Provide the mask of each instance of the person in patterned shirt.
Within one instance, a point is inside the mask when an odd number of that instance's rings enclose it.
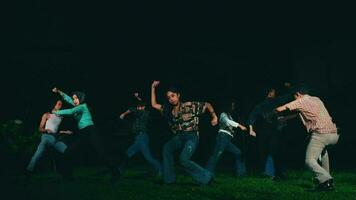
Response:
[[[150,111],[146,109],[146,103],[139,97],[138,93],[135,93],[135,97],[139,100],[135,107],[130,108],[125,112],[120,115],[120,119],[124,119],[128,114],[134,114],[135,118],[132,128],[132,132],[135,136],[135,140],[133,144],[128,148],[126,152],[126,156],[120,166],[120,174],[122,174],[127,164],[128,160],[140,151],[143,155],[146,160],[154,169],[158,176],[161,176],[161,165],[152,155],[149,146],[148,126],[150,115]]]
[[[180,156],[180,163],[191,176],[200,184],[210,184],[213,180],[213,176],[210,172],[191,160],[191,158],[197,147],[199,139],[199,116],[203,114],[207,110],[209,111],[212,119],[210,123],[214,126],[218,123],[218,119],[211,104],[206,102],[182,102],[180,99],[180,92],[173,88],[168,89],[166,93],[168,104],[164,106],[156,102],[156,88],[159,84],[159,81],[153,81],[151,88],[151,101],[152,107],[160,111],[167,118],[171,131],[176,135],[164,145],[163,152],[163,176],[165,184],[171,184],[175,182],[176,178],[175,179],[173,153],[178,149],[182,149]]]
[[[282,112],[287,110],[299,112],[299,115],[308,132],[312,134],[306,152],[305,164],[314,172],[318,185],[312,191],[327,191],[334,190],[333,179],[330,174],[328,153],[326,148],[331,145],[335,145],[338,141],[339,137],[336,125],[335,125],[324,104],[318,97],[310,96],[306,87],[302,86],[295,89],[294,94],[295,100],[280,107],[276,108],[276,112]],[[321,167],[317,160],[321,155]]]

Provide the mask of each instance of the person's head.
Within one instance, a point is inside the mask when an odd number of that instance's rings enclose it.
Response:
[[[57,111],[61,109],[62,107],[62,101],[60,100],[56,100],[55,104],[52,110]]]
[[[74,105],[77,106],[81,104],[85,103],[85,93],[77,91],[76,92],[72,92],[72,97]]]
[[[269,98],[275,98],[277,96],[276,89],[271,87],[269,89],[268,87],[265,91],[266,97]]]
[[[168,89],[166,93],[166,96],[169,103],[170,104],[173,106],[175,106],[179,104],[180,102],[180,93],[178,89],[172,87]]]
[[[230,99],[225,101],[224,100],[222,107],[222,112],[226,112],[231,114],[235,111],[236,107],[236,102],[234,100]]]
[[[305,95],[308,95],[309,94],[309,90],[307,86],[303,84],[298,86],[297,86],[294,88],[293,88],[292,92],[293,90],[293,95],[295,99],[297,99],[301,98]]]

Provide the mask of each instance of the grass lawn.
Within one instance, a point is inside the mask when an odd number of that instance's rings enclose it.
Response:
[[[200,186],[194,183],[192,179],[184,173],[179,170],[176,184],[167,186],[161,184],[161,180],[156,177],[148,176],[144,170],[128,170],[120,181],[114,184],[110,184],[108,175],[102,175],[98,174],[98,168],[80,168],[75,171],[76,180],[72,181],[64,181],[57,175],[53,173],[40,173],[33,176],[30,180],[26,180],[23,176],[12,177],[7,182],[3,181],[6,185],[1,188],[6,190],[1,193],[0,200],[8,200],[19,199],[52,200],[62,199],[69,200],[73,199],[80,200],[95,199],[112,200],[110,199],[139,200],[145,199],[154,200],[159,199],[166,200],[185,199],[183,200],[214,199],[228,200],[237,199],[304,199],[302,200],[313,199],[324,200],[329,199],[336,200],[334,199],[356,200],[356,171],[334,171],[333,175],[335,180],[336,192],[331,192],[313,193],[305,191],[308,188],[312,187],[311,173],[304,171],[289,171],[287,180],[277,182],[264,178],[259,177],[253,174],[243,178],[237,178],[228,173],[218,173],[215,184],[207,186]]]

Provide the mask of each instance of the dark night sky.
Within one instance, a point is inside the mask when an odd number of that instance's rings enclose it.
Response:
[[[7,98],[2,97],[5,107],[2,112],[1,120],[18,118],[38,118],[46,106],[53,86],[58,86],[65,91],[82,90],[87,92],[99,119],[104,120],[113,117],[127,106],[132,91],[139,90],[147,96],[151,80],[158,79],[162,81],[163,86],[178,85],[188,97],[213,101],[231,93],[237,98],[248,99],[252,102],[258,101],[261,89],[268,84],[280,84],[284,81],[303,82],[309,83],[322,93],[343,94],[354,84],[349,68],[355,64],[355,45],[352,18],[346,10],[328,9],[313,6],[289,5],[226,5],[211,3],[197,4],[169,3],[163,4],[132,2],[133,3],[75,2],[25,1],[21,2],[8,2],[7,16],[4,25],[5,35],[2,46],[4,50],[2,66],[2,92]]]

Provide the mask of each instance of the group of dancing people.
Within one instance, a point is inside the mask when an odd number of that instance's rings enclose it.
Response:
[[[81,153],[89,148],[94,149],[108,168],[111,175],[111,180],[118,181],[123,174],[129,161],[136,153],[141,152],[145,159],[152,167],[157,175],[163,178],[163,183],[167,185],[175,184],[176,180],[174,166],[174,153],[180,149],[179,163],[185,170],[198,184],[205,185],[214,183],[215,169],[220,158],[225,149],[235,155],[236,174],[238,177],[246,175],[246,167],[242,157],[242,151],[231,141],[239,132],[259,138],[259,133],[255,128],[255,123],[258,118],[266,122],[262,130],[267,137],[265,142],[268,147],[264,174],[276,180],[284,176],[283,165],[279,155],[281,151],[281,130],[288,119],[299,116],[311,137],[306,150],[305,163],[315,175],[314,179],[316,184],[312,191],[330,191],[334,190],[333,178],[330,174],[327,147],[337,143],[339,136],[337,129],[322,101],[317,97],[311,96],[305,87],[295,87],[290,90],[291,98],[286,95],[276,96],[276,90],[272,88],[266,91],[266,98],[253,109],[245,126],[232,117],[236,106],[233,100],[225,103],[219,117],[210,102],[182,101],[180,91],[172,87],[165,92],[167,101],[162,104],[157,101],[156,90],[160,83],[159,81],[153,81],[151,88],[151,107],[159,111],[168,123],[173,136],[163,147],[163,161],[161,162],[154,157],[150,150],[148,128],[151,113],[145,101],[136,92],[135,96],[138,101],[135,106],[122,113],[119,119],[123,119],[128,115],[134,115],[135,119],[132,126],[132,131],[135,136],[133,144],[129,146],[120,162],[116,162],[97,132],[90,110],[86,102],[86,95],[82,92],[74,92],[69,96],[58,88],[53,88],[53,92],[59,94],[65,102],[74,107],[70,109],[62,109],[62,100],[58,100],[51,111],[43,115],[40,124],[39,129],[42,134],[40,142],[26,169],[28,174],[32,174],[36,164],[44,153],[47,147],[52,147],[61,153],[64,162],[59,173],[66,179],[73,179],[74,161],[78,159]],[[211,126],[219,125],[215,146],[205,166],[201,166],[191,159],[198,146],[199,140],[199,117],[206,112],[211,116]],[[64,116],[73,115],[78,127],[77,137],[68,145],[57,139],[59,134],[73,134],[72,131],[58,129]]]

